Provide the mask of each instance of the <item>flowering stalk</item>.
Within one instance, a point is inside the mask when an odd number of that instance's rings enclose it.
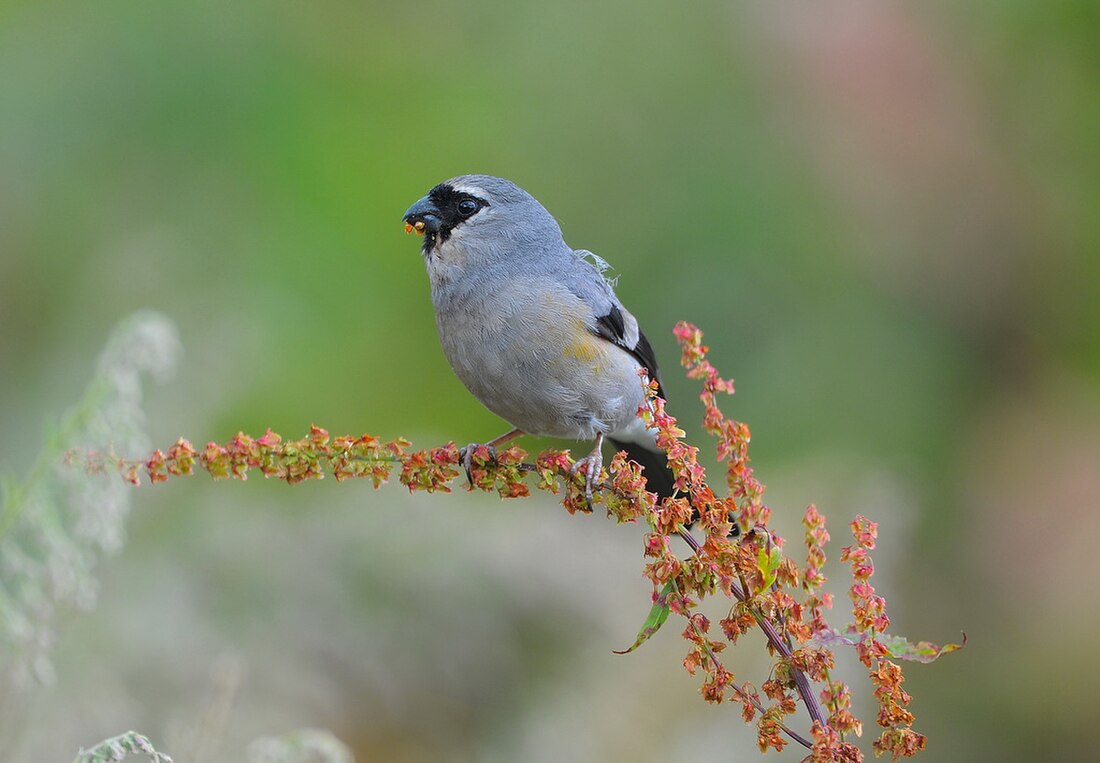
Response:
[[[165,379],[172,374],[180,348],[175,327],[166,317],[143,310],[122,321],[112,333],[97,362],[97,370],[78,405],[62,418],[23,479],[5,478],[0,483],[0,695],[38,683],[51,684],[55,674],[48,655],[55,638],[54,624],[58,611],[66,608],[93,609],[97,594],[96,565],[103,558],[117,552],[123,546],[131,492],[115,480],[85,480],[76,471],[62,467],[62,454],[73,448],[87,449],[109,441],[125,452],[144,452],[150,448],[144,430],[143,389],[146,378]],[[19,732],[21,709],[0,715],[0,738]]]
[[[620,523],[643,521],[650,527],[644,541],[645,574],[653,584],[651,610],[628,653],[642,645],[673,613],[687,620],[682,634],[689,647],[683,663],[689,674],[703,673],[701,693],[706,702],[738,701],[744,721],[756,723],[760,750],[781,750],[792,740],[809,750],[806,761],[862,761],[862,752],[846,738],[862,734],[862,723],[851,711],[851,689],[831,677],[835,646],[853,646],[868,670],[880,708],[878,723],[885,729],[872,747],[897,759],[914,755],[925,747],[926,739],[911,729],[913,719],[898,660],[929,661],[960,646],[917,644],[884,633],[889,622],[884,601],[870,584],[875,524],[859,516],[852,525],[857,544],[844,549],[840,558],[852,567],[853,624],[839,631],[826,621],[833,597],[822,590],[827,532],[823,515],[812,505],[804,513],[806,561],[802,567],[784,553],[785,540],[769,528],[771,510],[763,503],[764,488],[749,465],[749,427],[724,415],[717,402],[720,393],[732,394],[733,382],[722,378],[707,359],[700,330],[683,322],[675,328],[688,377],[701,380],[705,430],[717,439],[716,458],[726,464],[726,495],[718,495],[710,485],[695,446],[690,445],[650,383],[648,403],[638,411],[667,455],[677,492],[660,501],[647,490],[642,468],[618,452],[599,477],[592,505],[585,499],[583,477],[572,473],[573,460],[568,450],[545,450],[533,459],[516,446],[494,452],[484,446],[473,449],[469,488],[495,492],[503,498],[527,497],[534,488],[564,495],[562,503],[570,514],[600,505]],[[411,491],[448,492],[461,471],[459,450],[454,443],[418,451],[404,438],[383,441],[371,435],[334,437],[315,425],[302,439],[285,439],[269,429],[258,439],[240,433],[223,444],[211,442],[197,449],[185,438],[143,460],[130,460],[109,452],[71,451],[69,460],[91,472],[117,471],[129,484],[140,484],[142,473],[154,484],[204,470],[215,479],[245,479],[254,472],[292,484],[331,475],[338,480],[366,478],[377,488],[395,477]],[[759,689],[748,681],[739,683],[720,659],[721,653],[756,627],[764,633],[774,665]],[[731,602],[717,629],[698,608],[704,599],[720,595]],[[791,719],[800,700],[810,717],[808,735],[791,729]],[[683,559],[672,550],[671,537],[681,536],[694,553]],[[694,519],[704,538],[700,541],[688,530]]]
[[[132,730],[123,734],[103,741],[88,750],[81,749],[73,763],[109,763],[115,761],[120,761],[131,756],[146,756],[154,763],[173,763],[172,758],[167,755],[156,750],[148,738]]]

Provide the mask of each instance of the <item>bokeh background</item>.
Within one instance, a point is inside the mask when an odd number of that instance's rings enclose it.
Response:
[[[68,2],[11,0],[0,9],[0,459],[6,474],[24,474],[60,414],[80,396],[111,326],[138,308],[155,308],[176,321],[185,351],[176,377],[146,395],[150,441],[226,439],[239,430],[300,436],[314,422],[335,432],[409,437],[420,445],[491,438],[503,429],[454,379],[439,349],[417,241],[402,235],[400,213],[438,180],[469,171],[505,175],[529,189],[559,218],[570,244],[600,253],[620,271],[619,293],[651,335],[677,415],[698,420],[694,385],[679,376],[670,328],[681,318],[704,327],[715,363],[739,385],[726,410],[753,427],[753,460],[783,532],[796,543],[798,517],[812,501],[831,519],[837,556],[849,517],[861,511],[881,522],[877,577],[899,633],[944,642],[969,634],[968,649],[907,673],[930,761],[1087,760],[1094,752],[1100,492],[1100,5],[1083,2],[608,3]],[[9,760],[69,761],[78,747],[135,727],[179,760],[243,760],[250,739],[308,726],[331,730],[364,761],[750,760],[757,754],[734,706],[705,707],[679,663],[685,648],[673,626],[627,658],[610,654],[630,642],[648,606],[637,528],[564,513],[550,496],[506,504],[481,493],[410,497],[399,485],[218,483],[199,477],[135,491],[126,547],[102,565],[96,611],[57,619],[56,683],[5,700],[23,711],[0,752]],[[730,662],[740,678],[765,679],[760,647],[746,644]],[[866,723],[874,731],[864,683],[856,682]]]

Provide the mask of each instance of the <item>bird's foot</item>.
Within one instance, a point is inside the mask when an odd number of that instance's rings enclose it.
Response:
[[[594,449],[586,456],[576,461],[570,469],[570,476],[575,475],[583,465],[585,469],[585,485],[584,494],[589,510],[592,510],[593,496],[593,486],[598,482],[603,466],[602,445],[603,435],[598,433]]]
[[[460,462],[462,463],[469,484],[471,488],[475,485],[472,476],[472,458],[475,451],[484,445],[488,450],[491,461],[495,463],[497,459],[496,447],[502,445],[525,433],[517,428],[503,434],[487,443],[470,443],[459,451]]]
[[[474,452],[483,446],[488,450],[490,458],[493,462],[496,462],[497,456],[496,450],[493,444],[471,443],[460,449],[459,454],[461,464],[462,463],[468,483],[472,488],[474,485],[474,481],[472,477],[472,460]]]

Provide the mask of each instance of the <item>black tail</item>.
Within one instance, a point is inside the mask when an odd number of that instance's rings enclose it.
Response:
[[[651,492],[655,492],[659,500],[674,495],[674,477],[668,466],[666,454],[662,451],[651,450],[637,443],[610,439],[616,449],[626,451],[628,457],[643,466],[648,488]]]

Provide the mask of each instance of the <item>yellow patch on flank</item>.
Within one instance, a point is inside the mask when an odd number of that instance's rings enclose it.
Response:
[[[600,354],[594,342],[586,338],[578,338],[566,346],[563,353],[584,362],[591,362]]]
[[[578,329],[573,338],[563,349],[563,355],[577,360],[583,363],[591,364],[595,361],[603,359],[604,352],[603,341],[592,335],[584,324],[579,321]],[[599,363],[593,365],[593,371],[598,374],[601,368]]]

